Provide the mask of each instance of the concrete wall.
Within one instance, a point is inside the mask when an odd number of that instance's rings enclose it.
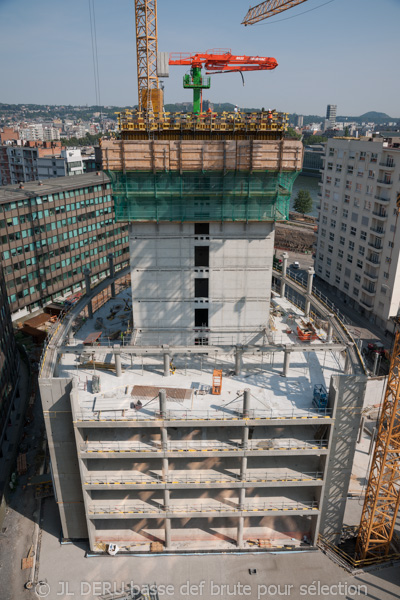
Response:
[[[209,235],[195,235],[195,225],[191,223],[135,223],[130,225],[130,249],[134,324],[140,334],[139,338],[141,344],[193,344],[195,338],[200,336],[201,332],[195,332],[195,309],[208,309],[208,327],[211,331],[211,336],[204,332],[207,339],[227,343],[247,343],[255,338],[268,323],[272,262],[274,242],[274,223],[243,223],[210,223]],[[195,266],[195,246],[209,247],[209,266]],[[209,298],[195,298],[195,278],[209,280]]]
[[[39,385],[53,474],[56,498],[60,512],[63,536],[67,538],[75,539],[88,537],[76,447],[74,435],[70,396],[72,384],[70,379],[54,378],[49,380],[39,379]]]
[[[345,508],[359,427],[360,423],[367,381],[367,376],[349,376],[337,375],[332,377],[329,395],[329,404],[334,412],[335,422],[330,434],[330,450],[327,467],[325,486],[323,494],[321,512],[321,524],[320,533],[324,536],[333,537],[332,541],[338,542],[342,528]]]

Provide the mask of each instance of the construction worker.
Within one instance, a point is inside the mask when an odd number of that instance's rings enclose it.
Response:
[[[170,365],[170,372],[173,376],[175,374],[176,368],[174,364],[173,365],[173,361],[171,358]]]

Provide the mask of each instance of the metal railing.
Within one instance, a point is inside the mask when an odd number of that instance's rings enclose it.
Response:
[[[328,408],[323,408],[297,409],[293,408],[288,410],[270,409],[265,409],[249,410],[248,415],[245,417],[242,412],[236,411],[227,412],[222,410],[167,410],[163,418],[156,408],[153,412],[148,409],[144,413],[140,410],[130,409],[122,409],[110,411],[105,411],[97,410],[77,413],[76,418],[76,422],[84,422],[141,421],[139,422],[160,420],[171,421],[226,421],[249,420],[285,420],[331,418],[332,414],[332,410]]]
[[[84,485],[114,486],[115,485],[164,485],[195,484],[224,483],[248,483],[279,482],[314,482],[323,480],[323,472],[318,471],[316,472],[284,472],[249,474],[243,479],[239,474],[224,475],[217,473],[203,474],[205,473],[196,473],[181,475],[170,474],[166,479],[161,475],[146,475],[133,473],[128,476],[86,476],[84,480]]]
[[[161,440],[147,443],[131,441],[129,442],[89,442],[80,444],[79,448],[82,453],[91,453],[95,454],[110,453],[152,453],[175,452],[214,452],[218,451],[237,452],[245,450],[250,451],[257,451],[264,452],[286,450],[297,450],[310,449],[314,450],[327,449],[328,445],[327,441],[319,440],[273,439],[275,440],[266,439],[264,440],[253,440],[249,441],[246,449],[241,441],[235,441],[223,442],[216,440],[208,441],[196,440],[170,441],[163,447]]]
[[[256,512],[279,511],[293,511],[318,510],[318,502],[314,501],[295,502],[287,501],[269,501],[261,503],[247,503],[242,506],[238,505],[229,505],[218,502],[207,504],[203,503],[179,505],[160,506],[151,505],[146,503],[124,504],[115,505],[111,504],[92,504],[88,506],[88,514],[93,515],[97,515],[104,514],[108,515],[121,514],[134,514],[143,513],[147,514],[182,513],[204,513],[227,512]]]

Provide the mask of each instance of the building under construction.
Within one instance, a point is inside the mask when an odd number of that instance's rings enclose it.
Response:
[[[153,127],[151,139],[143,139],[140,117],[128,119],[121,139],[102,143],[104,166],[113,183],[116,220],[129,223],[132,290],[116,296],[79,329],[73,323],[79,312],[72,314],[57,342],[49,349],[41,370],[41,392],[64,537],[89,538],[91,549],[99,551],[113,543],[125,551],[147,551],[153,541],[167,550],[270,547],[316,543],[318,534],[338,532],[341,527],[366,379],[359,359],[339,327],[316,307],[310,292],[301,311],[285,298],[287,258],[280,290],[271,307],[274,222],[287,218],[291,185],[302,164],[301,142],[283,139],[285,115],[239,117],[241,128],[233,115],[209,123],[200,121],[200,133],[187,120],[174,130],[171,120]],[[328,388],[324,401],[315,402],[316,385]],[[312,337],[306,335],[310,317],[319,322]],[[129,330],[121,324],[133,317]]]
[[[112,299],[93,315],[93,289],[72,309],[49,344],[40,369],[40,386],[56,492],[64,538],[88,538],[93,552],[117,547],[124,552],[147,551],[155,541],[159,550],[261,548],[315,543],[319,534],[337,534],[341,529],[366,381],[363,365],[347,331],[312,295],[312,270],[307,288],[297,293],[296,306],[288,301],[287,256],[281,273],[273,273],[274,222],[287,219],[293,183],[302,166],[302,143],[284,138],[287,116],[272,110],[255,114],[202,114],[200,95],[195,96],[199,109],[191,114],[169,115],[162,112],[157,78],[148,71],[155,61],[138,59],[150,47],[142,42],[146,34],[137,17],[138,65],[149,72],[139,77],[139,111],[120,115],[120,139],[102,142],[103,167],[112,181],[116,221],[129,223],[131,288],[118,295],[112,287]],[[185,86],[198,89],[208,87],[195,62]],[[90,318],[81,323],[82,310]]]

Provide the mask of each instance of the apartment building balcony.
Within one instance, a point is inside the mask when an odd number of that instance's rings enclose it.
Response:
[[[379,195],[375,195],[375,200],[376,200],[381,203],[386,204],[387,204],[391,201],[389,200],[391,199],[383,197]]]
[[[366,262],[374,266],[378,266],[380,265],[380,261],[378,256],[367,256],[365,260],[366,260]]]
[[[372,296],[376,294],[376,290],[377,291],[375,286],[367,285],[368,286],[364,285],[363,284],[362,288],[364,292]]]
[[[390,160],[386,160],[388,161],[378,163],[380,164],[378,165],[386,169],[393,169],[395,168],[395,164],[394,161]]]
[[[362,296],[359,300],[360,305],[367,309],[368,310],[372,310],[373,308],[373,303],[370,299],[362,298]]]
[[[317,195],[319,198],[322,198],[322,193],[320,192],[318,192]]]
[[[377,281],[378,279],[378,275],[377,273],[375,274],[367,271],[362,275],[372,281]]]
[[[383,179],[379,179],[378,178],[377,183],[382,186],[383,185],[389,187],[392,185],[393,181],[393,180],[389,178],[385,178]]]
[[[372,248],[373,248],[374,251],[379,252],[383,250],[383,246],[381,243],[373,242],[368,242],[368,246]]]
[[[373,210],[372,214],[375,216],[380,218],[381,219],[385,219],[389,216],[388,215],[385,211],[376,210]]]
[[[385,236],[385,230],[381,227],[375,227],[371,226],[370,229],[370,231],[374,233],[377,236],[381,236],[381,237]]]

